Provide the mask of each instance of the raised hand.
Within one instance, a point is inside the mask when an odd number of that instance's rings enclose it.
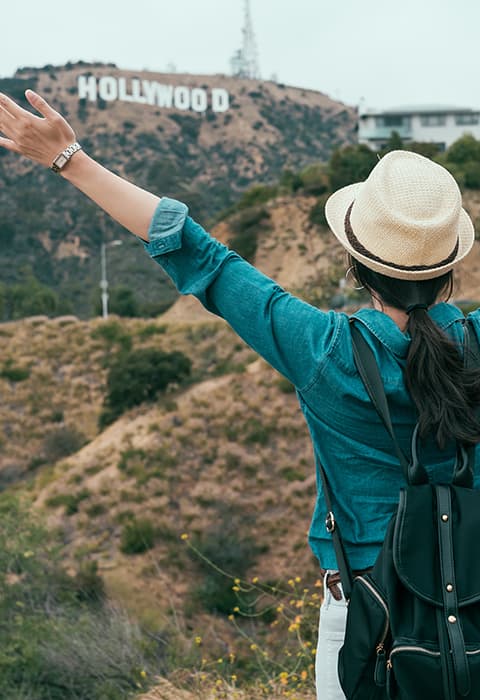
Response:
[[[37,116],[22,108],[6,95],[0,93],[0,132],[5,135],[0,137],[0,146],[24,156],[33,161],[49,167],[57,155],[76,140],[75,132],[65,119],[57,112],[40,96],[31,90],[27,90],[25,94],[28,101],[42,116]]]

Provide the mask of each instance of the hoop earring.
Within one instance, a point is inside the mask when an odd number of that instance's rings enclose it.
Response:
[[[353,265],[351,265],[347,270],[345,274],[345,279],[348,284],[349,281],[348,275],[355,269]],[[350,285],[351,288],[358,291],[363,289],[365,288],[364,285],[358,286],[353,286],[353,287]]]

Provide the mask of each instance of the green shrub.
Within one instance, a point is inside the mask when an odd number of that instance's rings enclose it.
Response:
[[[44,439],[42,449],[42,454],[47,462],[55,462],[76,452],[85,445],[87,441],[84,435],[74,427],[68,426],[62,426],[49,432]]]
[[[166,324],[160,325],[153,323],[149,323],[140,329],[137,334],[140,339],[144,339],[160,334],[164,334],[167,330]]]
[[[56,494],[50,497],[46,501],[46,505],[49,507],[55,508],[61,505],[65,506],[65,514],[69,516],[77,513],[79,504],[84,500],[90,497],[91,493],[86,488],[76,493],[68,493]]]
[[[61,563],[61,548],[30,506],[9,495],[0,494],[0,631],[2,639],[0,659],[0,698],[15,700],[126,700],[147,687],[141,671],[145,670],[149,676],[165,666],[160,646],[140,631],[119,608],[109,604],[105,597],[104,585],[94,562],[85,561],[77,572],[67,574]]]
[[[121,539],[120,550],[126,554],[137,554],[145,552],[154,547],[157,533],[152,522],[146,518],[138,519],[134,517],[127,521],[123,527],[121,534]]]
[[[3,367],[0,372],[0,377],[1,377],[15,383],[18,382],[24,381],[30,377],[30,369],[25,367],[16,366],[13,364],[13,360],[9,359],[5,363]]]
[[[480,189],[480,162],[476,161],[471,161],[466,163],[464,167],[464,184],[466,188],[473,189]]]
[[[132,346],[132,338],[124,329],[118,321],[111,320],[102,322],[102,324],[97,326],[91,333],[92,339],[100,339],[104,341],[108,349],[110,349],[116,345],[126,351],[130,350]]]
[[[319,197],[316,202],[310,210],[309,215],[309,222],[317,226],[324,227],[328,227],[328,223],[325,214],[325,205],[329,195],[326,194]]]
[[[285,467],[280,473],[282,478],[289,482],[300,481],[305,481],[306,477],[304,473],[294,467]]]
[[[234,218],[231,224],[234,235],[228,240],[228,245],[244,258],[249,261],[253,261],[257,250],[257,237],[259,232],[269,228],[270,216],[269,212],[263,207],[256,206],[246,209]]]
[[[282,393],[295,393],[295,385],[291,382],[285,377],[282,376],[277,379],[276,384]]]
[[[71,305],[60,299],[58,295],[54,290],[38,281],[35,277],[30,269],[26,269],[24,281],[5,288],[4,315],[8,321],[36,315],[44,315],[53,316],[71,311]]]
[[[278,190],[277,186],[259,185],[254,185],[243,193],[240,199],[235,206],[235,210],[239,211],[263,204],[277,196]]]
[[[321,164],[313,164],[304,169],[300,174],[301,184],[302,182],[302,188],[305,194],[320,195],[328,191],[329,185],[328,174],[327,176],[325,165]]]
[[[480,142],[472,134],[465,134],[454,142],[447,150],[445,155],[447,160],[452,163],[463,165],[471,161],[476,161],[480,160]]]
[[[104,408],[100,418],[100,427],[104,427],[112,422],[125,411],[146,401],[151,401],[171,384],[183,381],[191,373],[191,361],[182,353],[178,351],[167,353],[155,348],[145,348],[134,351],[122,353],[115,357],[108,371],[107,384],[107,391],[104,401]]]
[[[236,577],[241,578],[254,563],[261,549],[251,538],[246,536],[245,529],[248,520],[244,517],[221,516],[220,521],[194,541],[194,547],[190,552],[193,559],[197,564],[204,577],[202,581],[194,585],[193,592],[194,598],[207,611],[229,615],[239,607],[239,612],[250,613],[254,611],[254,597],[246,595],[240,602],[233,588],[233,582]],[[240,535],[240,531],[245,534]]]
[[[124,286],[114,286],[109,288],[108,309],[109,313],[117,315],[121,317],[128,317],[132,318],[141,316],[140,305],[137,300],[134,292],[131,288]],[[101,299],[97,298],[95,306],[95,312],[98,316],[102,315],[102,306]]]

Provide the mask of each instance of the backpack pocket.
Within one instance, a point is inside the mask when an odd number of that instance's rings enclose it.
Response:
[[[380,700],[386,697],[386,658],[384,646],[389,630],[389,617],[388,608],[383,596],[373,582],[369,575],[355,577],[348,609],[344,644],[339,652],[338,671],[340,683],[347,700]]]
[[[387,685],[388,697],[392,700],[423,700],[430,697],[439,700],[447,699],[443,684],[440,651],[430,645],[407,641],[396,643],[392,648],[387,664]],[[472,691],[465,697],[477,700],[480,680],[480,648],[469,647],[466,652],[469,663],[472,685]]]

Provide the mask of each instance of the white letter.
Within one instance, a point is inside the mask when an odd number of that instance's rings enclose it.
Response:
[[[186,110],[190,108],[190,90],[186,87],[175,87],[174,97],[174,101],[176,109]]]
[[[112,101],[118,98],[118,91],[117,82],[115,78],[108,76],[103,76],[99,81],[99,94],[102,99],[106,101]]]
[[[191,93],[192,109],[197,112],[205,112],[207,108],[207,94],[205,90],[201,88],[194,88]]]
[[[216,112],[226,112],[229,108],[229,94],[227,90],[222,88],[212,88],[212,110]]]
[[[145,95],[146,102],[151,105],[158,104],[158,106],[171,108],[173,96],[173,86],[164,85],[154,81],[143,80],[142,84]]]
[[[132,101],[137,103],[144,104],[146,103],[146,98],[141,95],[140,82],[138,78],[134,78],[132,81]]]
[[[97,85],[95,76],[92,75],[88,76],[80,75],[78,78],[78,98],[83,99],[87,98],[91,101],[96,101],[97,97]]]
[[[122,101],[128,102],[132,102],[133,100],[132,95],[128,94],[126,90],[126,79],[124,78],[119,78],[118,81],[118,99]]]

